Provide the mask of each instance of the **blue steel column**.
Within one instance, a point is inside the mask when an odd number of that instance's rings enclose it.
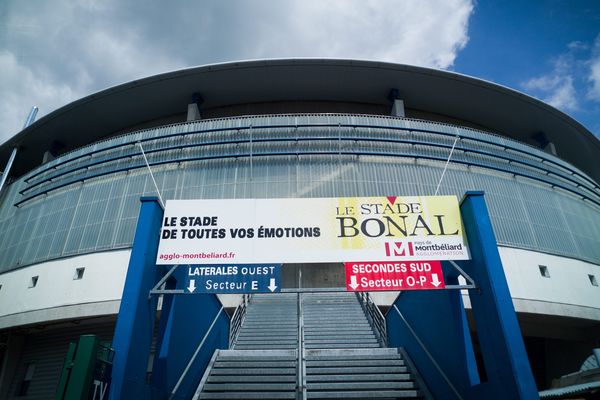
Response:
[[[502,264],[492,226],[482,192],[468,192],[462,202],[460,208],[471,253],[471,260],[463,263],[465,270],[474,280],[479,288],[469,290],[472,312],[478,335],[481,352],[487,373],[488,381],[474,387],[473,398],[504,399],[538,399],[539,397],[528,360]]]
[[[462,400],[469,399],[468,393],[473,385],[479,383],[471,338],[460,292],[455,290],[402,291],[386,315],[389,346],[394,347],[403,347],[407,352],[423,377],[434,398],[448,400]],[[446,284],[457,284],[458,280],[452,270],[451,275],[445,274]],[[395,307],[401,312],[406,321],[402,320]]]
[[[123,399],[138,399],[149,398],[149,387],[146,383],[146,373],[152,338],[157,306],[157,296],[149,297],[149,292],[164,273],[163,268],[157,267],[155,263],[163,214],[163,210],[156,197],[142,197],[140,212],[135,235],[113,341],[115,355],[112,372],[112,379],[109,398],[114,400]]]
[[[169,395],[176,385],[192,356],[207,334],[204,344],[172,398],[177,400],[190,399],[193,395],[198,384],[213,354],[216,349],[227,349],[228,345],[229,323],[229,318],[225,312],[219,313],[222,307],[221,303],[216,295],[208,293],[191,295],[165,295],[161,313],[159,335],[152,374],[153,398],[160,399],[170,398]],[[187,268],[181,267],[174,275],[180,288],[184,288]],[[219,316],[211,332],[207,331],[217,316]]]

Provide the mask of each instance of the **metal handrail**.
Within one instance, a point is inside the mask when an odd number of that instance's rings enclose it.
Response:
[[[299,400],[307,400],[306,381],[305,349],[304,346],[304,323],[303,316],[302,295],[301,291],[297,293],[298,307],[297,311],[298,313],[298,355],[297,386],[297,396]]]
[[[251,294],[243,294],[242,298],[240,302],[236,308],[230,322],[229,339],[229,349],[233,348],[237,339],[241,327],[245,318],[249,301],[251,297]]]
[[[387,340],[387,326],[385,318],[381,312],[379,308],[372,299],[369,292],[356,292],[357,297],[368,317],[379,338],[380,343],[385,347],[388,345]]]
[[[193,363],[200,352],[201,349],[216,323],[224,309],[222,305],[217,313],[210,326],[196,350],[189,361],[186,367],[169,396],[169,400],[173,399],[177,391],[181,385],[185,377],[189,371]]]
[[[415,339],[426,355],[454,393],[458,399],[463,400],[464,399],[453,384],[429,351],[423,342],[401,312],[394,303],[392,308],[397,312],[399,316]]]

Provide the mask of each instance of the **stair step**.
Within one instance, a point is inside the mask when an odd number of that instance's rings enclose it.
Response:
[[[277,339],[274,339],[268,340],[264,338],[254,338],[244,339],[238,338],[237,343],[238,344],[296,344],[297,346],[298,341],[295,339],[285,339],[277,337]]]
[[[323,382],[316,383],[307,383],[307,390],[347,390],[384,389],[415,389],[417,385],[412,381],[404,381],[400,382],[388,381],[381,381],[377,382],[336,382],[322,383]]]
[[[345,360],[306,360],[306,367],[327,367],[360,366],[404,366],[404,361],[400,359],[369,360],[361,359],[349,359]]]
[[[362,356],[350,355],[345,355],[341,354],[336,356],[332,355],[311,355],[306,357],[307,362],[322,362],[351,361],[357,359],[367,361],[376,361],[391,360],[400,362],[404,362],[403,361],[400,355],[396,354],[384,355],[386,354],[378,355],[372,355],[370,356],[366,355]],[[313,348],[307,351],[315,351]]]
[[[227,361],[217,360],[214,364],[214,368],[295,368],[297,364],[297,360],[283,361],[245,361]]]
[[[363,309],[354,293],[316,293],[308,294],[253,295],[248,305],[247,313],[239,329],[234,350],[220,350],[204,378],[200,399],[297,399],[298,358],[298,298],[302,297],[302,309],[307,399],[385,399],[416,398],[422,396],[407,363],[398,349],[381,348],[379,341]]]
[[[296,368],[266,368],[262,369],[248,368],[215,368],[211,371],[216,375],[280,375],[296,375]]]
[[[348,374],[375,374],[373,373],[384,374],[407,373],[407,368],[403,366],[378,366],[374,367],[370,366],[366,367],[363,366],[359,367],[313,367],[307,370],[307,375],[324,374],[335,374],[339,375]],[[385,380],[385,377],[382,377],[382,380]]]
[[[200,399],[266,399],[296,399],[296,391],[293,392],[258,392],[254,393],[242,392],[212,393],[208,392],[204,392],[200,394]]]
[[[325,344],[327,345],[319,344],[307,344],[305,347],[308,349],[319,349],[328,348],[334,349],[357,348],[379,348],[379,344],[364,344],[360,343],[354,344],[351,343],[347,344]]]
[[[380,348],[378,349],[374,349],[364,350],[358,349],[340,352],[341,351],[329,351],[325,349],[319,350],[311,350],[306,353],[307,357],[320,356],[343,357],[348,357],[359,356],[363,357],[384,356],[392,355],[396,357],[402,357],[399,353],[397,348]]]
[[[246,342],[236,343],[235,348],[238,349],[243,349],[243,347],[255,347],[258,349],[264,349],[266,350],[270,348],[281,348],[281,346],[285,346],[285,348],[295,349],[297,346],[297,341],[292,342],[275,342],[271,343],[251,342]]]
[[[355,382],[359,381],[363,382],[368,381],[405,381],[409,381],[412,379],[411,374],[407,373],[403,373],[399,374],[390,374],[383,378],[381,374],[364,374],[342,375],[307,375],[306,378],[307,382]]]
[[[292,383],[212,383],[204,385],[204,390],[209,391],[239,391],[243,390],[256,392],[257,391],[287,391],[291,390],[295,391],[296,387],[295,381]]]
[[[208,377],[207,382],[293,382],[295,386],[297,375],[281,375],[273,376],[265,375],[261,376],[251,375],[225,376],[213,375],[212,374]]]
[[[342,398],[347,399],[354,398],[363,399],[384,398],[388,399],[407,398],[414,398],[420,396],[419,392],[416,390],[393,390],[389,391],[346,391],[324,392],[307,392],[307,398],[314,399]]]
[[[375,338],[370,339],[366,338],[358,337],[359,338],[353,337],[343,337],[337,338],[330,337],[326,338],[306,338],[304,343],[324,343],[322,344],[331,343],[378,343],[377,339]]]

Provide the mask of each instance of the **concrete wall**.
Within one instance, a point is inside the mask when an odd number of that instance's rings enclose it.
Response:
[[[19,325],[86,316],[113,314],[118,312],[130,251],[124,250],[92,254],[52,261],[24,268],[0,275],[0,329]],[[85,268],[82,279],[74,280],[76,268]],[[36,287],[29,287],[33,276],[38,276]]]
[[[118,312],[130,251],[124,250],[92,254],[52,261],[24,268],[0,275],[0,329],[26,324],[86,316],[114,314]],[[500,254],[505,270],[516,312],[543,315],[565,316],[600,321],[600,287],[591,285],[588,275],[594,275],[600,282],[600,266],[577,260],[520,249],[500,247]],[[328,287],[343,286],[343,264],[327,264],[319,267],[315,265],[285,265],[283,271],[284,287],[297,287],[298,268],[302,268],[303,287]],[[397,292],[378,292],[373,294],[379,305],[389,305],[394,302]],[[239,302],[240,296],[219,296],[225,307],[235,307]],[[83,279],[74,281],[75,269],[85,267]],[[547,266],[550,277],[544,277],[540,274],[539,265]],[[39,276],[36,288],[28,287],[33,276]],[[320,268],[312,273],[311,268]]]
[[[577,260],[541,253],[519,249],[500,247],[500,254],[507,278],[514,305],[517,312],[555,315],[589,319],[600,320],[600,286],[592,286],[588,275],[595,275],[597,281],[600,282],[600,266]],[[550,277],[543,277],[540,272],[539,265],[547,266]]]

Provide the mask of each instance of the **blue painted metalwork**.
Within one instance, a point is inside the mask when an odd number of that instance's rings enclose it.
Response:
[[[475,398],[499,399],[537,399],[539,396],[531,370],[497,246],[495,237],[482,192],[468,192],[462,202],[460,207],[471,254],[471,260],[459,263],[463,268],[475,281],[479,288],[468,290],[471,304],[473,317],[478,334],[480,349],[487,373],[488,381],[474,387]]]
[[[485,367],[487,380],[481,381],[477,370],[470,336],[460,293],[455,291],[403,292],[398,298],[387,314],[389,344],[405,347],[436,398],[451,399],[535,399],[539,398],[526,353],[498,251],[496,242],[482,192],[468,192],[461,205],[461,211],[472,259],[459,264],[474,280],[478,288],[468,290],[479,343],[479,348]],[[457,281],[456,272],[452,269],[444,269],[446,282]]]
[[[141,197],[142,203],[113,340],[115,352],[110,393],[110,399],[130,399],[165,398],[173,389],[187,366],[186,377],[180,382],[175,399],[190,399],[215,349],[228,347],[229,319],[223,312],[221,304],[215,295],[183,296],[164,295],[156,345],[156,355],[153,366],[150,386],[146,377],[157,311],[158,296],[149,296],[150,291],[166,272],[164,267],[155,265],[163,211],[156,197]],[[166,282],[166,289],[181,286],[185,280],[185,269],[180,269],[173,279]],[[201,351],[188,366],[188,362],[202,339],[203,343]]]
[[[228,349],[229,327],[229,318],[226,313],[222,311],[222,306],[215,294],[205,294],[194,296],[187,296],[166,294],[161,315],[161,335],[157,347],[152,374],[152,392],[155,398],[165,399],[174,391],[173,399],[191,399],[215,349]],[[186,272],[184,268],[180,268],[175,274],[177,282],[177,288],[182,288],[185,281]],[[197,347],[202,344],[201,348]]]
[[[149,388],[146,384],[146,373],[154,328],[157,305],[157,297],[149,299],[148,294],[154,285],[160,278],[163,268],[157,267],[155,264],[163,211],[155,197],[141,197],[142,203],[122,297],[113,340],[113,347],[115,351],[112,375],[112,385],[110,391],[110,400],[149,398]]]
[[[471,338],[460,292],[455,290],[446,291],[403,291],[386,314],[389,347],[404,347],[415,364],[435,399],[468,399],[468,389],[479,382]],[[444,268],[445,274],[452,274],[444,277],[446,283],[457,284],[453,268]]]

